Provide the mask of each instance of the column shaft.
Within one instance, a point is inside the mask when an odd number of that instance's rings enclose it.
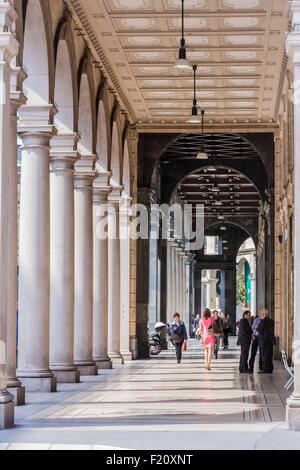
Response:
[[[20,381],[16,376],[17,358],[17,330],[18,276],[17,272],[18,260],[18,175],[17,152],[17,110],[21,105],[26,103],[26,100],[22,93],[11,88],[11,93],[10,100],[11,108],[10,131],[9,177],[8,216],[8,222],[7,226],[9,243],[7,273],[7,338],[7,368],[6,370],[7,384],[9,391],[14,397],[15,406],[20,406],[25,404],[25,390]],[[17,80],[17,76],[22,74],[20,69],[15,69],[13,76],[15,83]]]
[[[50,174],[49,169],[50,153],[49,142],[53,132],[53,126],[48,125],[52,109],[51,105],[39,106],[41,107],[25,106],[20,108],[20,123],[19,132],[22,139],[22,160],[21,183],[20,214],[19,272],[19,350],[18,375],[28,391],[51,392],[56,391],[56,381],[49,369],[49,318],[50,296]],[[48,124],[35,126],[30,125],[37,115],[42,122]]]
[[[107,207],[107,197],[111,189],[107,187],[105,188],[94,188],[93,198],[94,226],[93,230],[94,238],[94,275],[93,304],[93,358],[99,369],[111,369],[112,365],[111,361],[108,355],[108,240],[103,233],[106,228],[107,222],[107,215],[105,211]]]
[[[122,200],[120,210],[120,266],[121,270],[120,275],[120,286],[123,286],[120,290],[120,311],[121,315],[120,322],[120,352],[124,362],[132,360],[132,354],[130,351],[130,200],[125,197]]]
[[[8,217],[8,202],[9,190],[8,186],[10,169],[9,170],[10,146],[10,104],[9,100],[10,92],[10,78],[11,74],[10,61],[18,53],[18,44],[15,40],[10,32],[11,23],[16,19],[16,13],[8,2],[0,6],[0,34],[1,38],[0,49],[0,154],[0,429],[11,427],[14,423],[14,409],[13,396],[7,391],[6,384],[7,340],[7,295],[8,281],[7,277],[8,249],[9,244],[7,227]]]
[[[50,294],[50,368],[59,383],[79,383],[79,370],[74,365],[74,165],[77,159],[77,152],[73,151],[75,135],[60,135],[52,140],[51,163],[51,175],[50,179],[51,189],[51,241],[50,260],[51,271]]]
[[[98,370],[97,366],[93,360],[93,262],[93,206],[92,193],[95,174],[92,172],[88,173],[76,173],[75,176],[75,312],[74,335],[74,362],[80,372],[80,375],[96,375]]]
[[[108,216],[108,232],[109,236],[108,241],[108,283],[109,287],[108,294],[108,354],[113,364],[122,364],[123,360],[120,351],[120,270],[120,253],[119,224],[119,209],[120,199],[116,199],[113,195],[109,200],[110,204]]]

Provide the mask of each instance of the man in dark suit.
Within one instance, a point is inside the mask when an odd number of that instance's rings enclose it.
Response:
[[[262,369],[259,373],[268,374],[272,374],[274,369],[273,358],[273,350],[275,343],[275,323],[273,319],[271,319],[267,310],[262,310],[260,313],[261,321],[257,329],[259,336],[259,343],[260,349],[262,353]]]
[[[249,373],[248,364],[249,352],[251,343],[252,335],[252,330],[250,322],[251,318],[251,311],[245,311],[239,325],[238,343],[241,347],[240,366],[240,373]]]

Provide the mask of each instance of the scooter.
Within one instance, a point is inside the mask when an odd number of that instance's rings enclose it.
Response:
[[[165,329],[167,325],[161,322],[159,322],[155,324],[154,331],[149,336],[149,341],[150,353],[152,356],[156,356],[160,354],[162,350],[163,346],[162,340],[161,338],[161,334]]]

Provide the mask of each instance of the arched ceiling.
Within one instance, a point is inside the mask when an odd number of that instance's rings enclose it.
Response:
[[[198,93],[199,105],[206,110],[210,124],[223,123],[270,123],[276,120],[278,98],[282,92],[280,88],[282,71],[285,64],[284,48],[289,19],[287,13],[289,0],[186,0],[186,37],[188,56],[191,62],[198,65]],[[146,125],[182,125],[190,114],[193,94],[192,70],[179,71],[173,67],[178,56],[181,28],[181,0],[66,0],[81,23],[90,42],[101,60],[103,68],[131,120]]]
[[[226,220],[233,220],[237,218],[243,218],[247,219],[258,218],[261,201],[258,191],[251,181],[239,173],[230,169],[226,169],[217,167],[213,167],[215,171],[213,173],[210,168],[205,168],[198,172],[189,176],[181,182],[178,188],[178,196],[185,202],[189,204],[203,204],[205,211],[205,218],[224,216]]]

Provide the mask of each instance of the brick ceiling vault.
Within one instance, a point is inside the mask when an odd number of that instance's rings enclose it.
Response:
[[[206,110],[206,124],[253,124],[259,126],[276,122],[278,97],[281,92],[282,75],[285,71],[285,38],[289,27],[288,0],[186,0],[186,38],[189,60],[198,65],[198,95],[199,105]],[[121,104],[127,112],[130,121],[150,127],[154,125],[184,125],[191,112],[193,89],[192,71],[179,71],[173,67],[178,54],[181,30],[180,0],[67,0],[68,4],[85,31],[89,40],[101,61],[105,73],[116,91]]]

